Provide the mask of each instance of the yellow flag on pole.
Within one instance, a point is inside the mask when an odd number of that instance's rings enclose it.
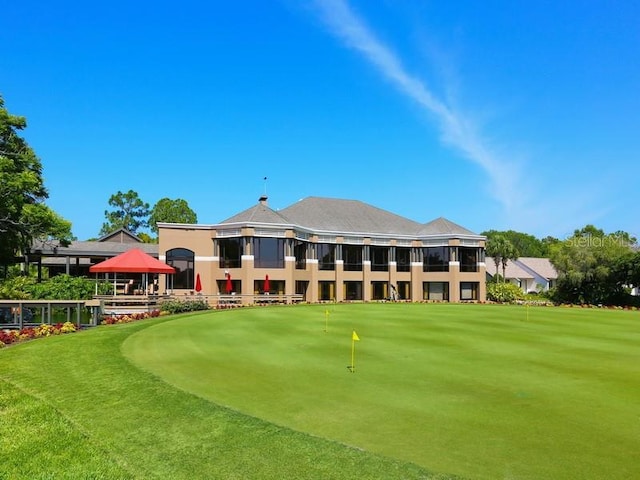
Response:
[[[352,374],[353,373],[355,372],[355,342],[360,340],[355,330],[353,330],[352,333],[351,354],[351,365],[348,367]]]

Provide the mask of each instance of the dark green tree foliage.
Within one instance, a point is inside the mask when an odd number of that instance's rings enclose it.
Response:
[[[100,235],[105,235],[121,228],[124,228],[136,235],[140,229],[148,228],[148,220],[150,212],[148,203],[143,202],[139,197],[138,193],[130,189],[128,192],[124,193],[120,191],[110,197],[108,205],[114,208],[110,211],[106,209],[105,213],[106,221],[101,228]]]
[[[151,212],[149,223],[151,229],[154,233],[158,233],[157,223],[161,222],[170,223],[180,223],[193,224],[197,223],[197,215],[189,206],[187,202],[183,199],[177,199],[161,198],[154,206]]]
[[[503,237],[511,243],[521,257],[548,257],[549,253],[549,246],[559,241],[553,237],[547,237],[541,240],[532,235],[511,230],[505,231],[490,230],[481,233],[489,240],[497,236]]]
[[[640,287],[640,250],[635,250],[627,254],[620,258],[614,268],[615,268],[616,273],[626,286],[631,287]]]
[[[47,207],[43,202],[49,197],[43,181],[41,162],[23,138],[17,132],[26,128],[26,118],[18,116],[11,115],[4,106],[4,100],[0,96],[0,263],[12,263],[15,256],[28,252],[34,240],[55,241],[67,246],[72,239],[71,224]]]
[[[630,272],[633,272],[632,247],[636,240],[624,231],[607,234],[591,225],[587,225],[583,229],[575,231],[572,237],[554,246],[551,253],[550,259],[559,274],[554,296],[555,301],[583,304],[627,304],[629,299],[625,289],[632,279]]]

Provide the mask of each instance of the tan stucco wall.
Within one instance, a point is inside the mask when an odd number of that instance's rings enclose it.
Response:
[[[335,301],[344,301],[343,281],[362,281],[363,301],[371,300],[372,291],[371,282],[388,282],[396,285],[400,282],[411,282],[411,301],[423,301],[423,282],[449,282],[449,302],[460,302],[460,282],[478,282],[478,301],[484,301],[486,297],[485,274],[485,263],[479,263],[478,272],[459,272],[459,264],[455,261],[450,262],[449,272],[423,272],[422,263],[412,264],[410,272],[397,272],[395,264],[391,264],[386,272],[371,271],[370,265],[365,263],[361,272],[344,271],[342,263],[338,262],[334,271],[319,270],[317,261],[307,261],[305,270],[296,269],[292,258],[286,259],[284,268],[255,268],[252,252],[247,248],[244,253],[241,268],[231,268],[226,270],[220,267],[219,257],[215,256],[213,240],[216,236],[215,227],[194,226],[164,228],[160,226],[159,231],[159,259],[164,260],[167,251],[174,248],[185,248],[193,251],[195,255],[194,267],[195,271],[194,276],[199,274],[204,295],[217,295],[226,293],[218,290],[218,282],[224,282],[227,270],[233,280],[241,280],[242,288],[237,293],[251,295],[255,294],[254,284],[255,280],[264,280],[268,274],[271,282],[283,281],[285,285],[285,294],[294,294],[296,281],[308,281],[307,301],[318,302],[319,294],[318,281],[336,282]],[[242,228],[242,235],[252,235],[255,231],[250,228]],[[449,246],[460,245],[459,239],[450,239]],[[177,290],[173,293],[181,294],[190,292]],[[161,278],[161,292],[164,288],[164,279]],[[287,233],[287,237],[292,238],[293,231]],[[479,244],[484,247],[484,241]]]

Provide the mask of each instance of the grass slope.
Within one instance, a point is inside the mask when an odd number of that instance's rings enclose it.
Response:
[[[99,328],[67,336],[45,338],[0,350],[0,479],[118,479],[122,478],[157,479],[280,479],[284,478],[309,479],[426,479],[451,477],[434,475],[420,467],[279,426],[217,405],[212,402],[178,389],[157,377],[136,368],[121,353],[121,345],[130,335],[172,320],[158,319],[137,323]],[[218,325],[235,321],[235,312],[219,312],[202,315],[183,315],[175,321],[189,324],[205,318]]]
[[[324,333],[326,306],[254,309],[199,316],[156,325],[128,338],[122,349],[133,362],[179,388],[269,422],[442,471],[480,479],[508,478],[601,479],[640,477],[640,419],[637,412],[640,401],[640,317],[637,312],[551,308],[537,308],[459,305],[356,304],[330,306],[328,332]],[[356,345],[356,374],[348,373],[352,327],[362,339]]]

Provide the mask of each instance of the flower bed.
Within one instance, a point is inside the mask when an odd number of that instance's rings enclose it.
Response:
[[[59,323],[53,325],[47,324],[43,324],[36,327],[26,327],[20,330],[0,330],[0,348],[1,348],[7,345],[36,338],[47,337],[53,335],[57,335],[75,332],[77,328],[73,323],[69,322]]]
[[[106,325],[129,323],[134,321],[157,317],[161,315],[161,312],[158,310],[153,310],[155,311],[128,314],[116,315],[112,315],[103,317],[101,324]]]

